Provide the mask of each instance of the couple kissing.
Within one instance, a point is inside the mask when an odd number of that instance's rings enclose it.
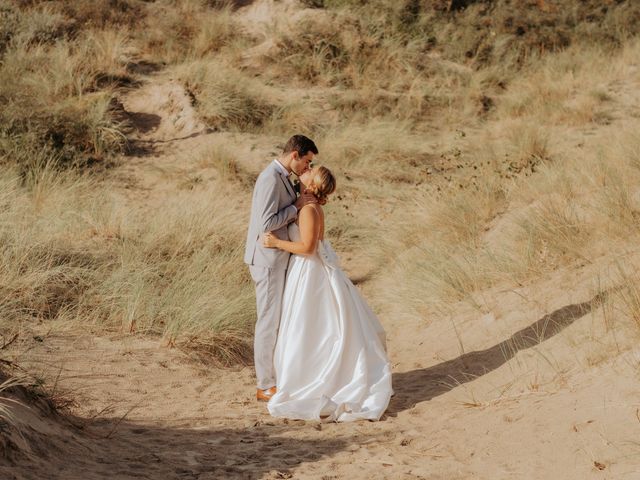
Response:
[[[257,382],[257,399],[268,402],[267,407],[271,415],[282,418],[344,422],[363,419],[378,420],[386,409],[392,394],[391,369],[387,355],[385,333],[381,323],[339,265],[338,257],[325,237],[325,213],[323,207],[336,188],[336,179],[328,167],[311,165],[319,150],[312,140],[302,135],[294,135],[286,143],[280,156],[269,163],[259,176],[254,186],[244,261],[248,265],[256,290],[257,316],[254,341],[254,359]],[[299,181],[300,195],[289,178],[294,173]]]

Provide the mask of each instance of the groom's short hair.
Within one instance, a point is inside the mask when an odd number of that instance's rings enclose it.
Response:
[[[287,154],[294,151],[298,152],[298,155],[301,157],[305,155],[310,151],[315,154],[318,154],[318,150],[315,144],[312,140],[307,137],[303,135],[293,135],[286,143],[283,149],[283,154]]]

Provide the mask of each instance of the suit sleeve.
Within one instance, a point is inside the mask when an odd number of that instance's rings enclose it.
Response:
[[[297,215],[297,208],[292,204],[280,210],[277,209],[278,205],[277,198],[277,182],[281,180],[274,176],[266,176],[263,181],[260,189],[257,205],[261,208],[260,215],[261,224],[263,233],[270,231],[276,230],[288,224],[295,219]]]

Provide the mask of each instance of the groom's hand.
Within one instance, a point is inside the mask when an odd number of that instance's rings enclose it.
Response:
[[[305,205],[318,203],[318,201],[316,197],[311,193],[305,192],[303,192],[298,198],[295,203],[295,207],[296,207],[299,212]]]

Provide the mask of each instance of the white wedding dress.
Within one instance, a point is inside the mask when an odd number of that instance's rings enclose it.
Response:
[[[272,416],[296,419],[334,421],[342,422],[363,419],[378,420],[387,408],[392,393],[391,370],[386,351],[385,333],[379,321],[339,265],[337,256],[327,241],[319,241],[316,253],[308,256],[292,255],[288,267],[281,321],[275,349],[274,362],[276,373],[277,392],[268,402],[268,409]],[[291,241],[300,241],[298,226],[293,222],[288,228]]]

